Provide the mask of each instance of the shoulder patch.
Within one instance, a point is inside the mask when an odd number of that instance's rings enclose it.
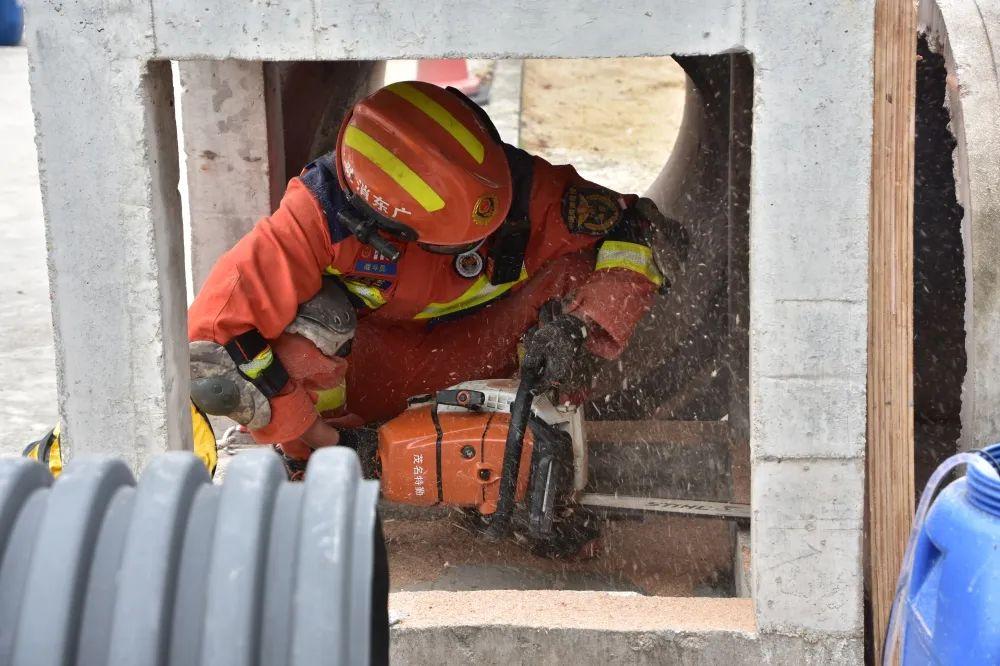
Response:
[[[563,196],[562,211],[563,217],[568,228],[572,233],[595,235],[604,235],[623,219],[623,210],[619,200],[619,195],[609,189],[597,186],[591,187],[578,187],[574,185],[567,188]]]

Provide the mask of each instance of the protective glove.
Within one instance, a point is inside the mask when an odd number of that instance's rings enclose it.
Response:
[[[526,342],[526,351],[523,367],[540,367],[542,382],[555,385],[567,377],[586,337],[587,330],[585,322],[571,314],[560,314],[543,323],[531,334]]]
[[[641,233],[647,245],[651,248],[654,261],[667,286],[675,283],[682,271],[687,258],[690,242],[689,236],[685,228],[677,220],[664,216],[651,199],[643,197],[634,204],[633,211],[640,221]]]

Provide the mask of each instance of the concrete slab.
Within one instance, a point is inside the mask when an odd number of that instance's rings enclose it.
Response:
[[[758,636],[754,624],[752,603],[743,599],[693,599],[644,597],[627,593],[576,592],[536,592],[528,596],[514,591],[497,590],[480,592],[401,592],[390,595],[390,615],[398,619],[391,633],[391,661],[401,664],[456,663],[510,664],[514,663],[603,665],[612,663],[705,665],[730,664],[798,664],[805,665],[854,664],[862,662],[861,640],[837,636],[804,640],[800,637]]]
[[[814,460],[754,460],[752,508],[754,519],[752,525],[753,559],[753,596],[758,608],[757,622],[762,631],[791,634],[826,633],[863,637],[862,589],[859,563],[863,553],[863,495],[857,488],[863,487],[864,465],[862,460]]]

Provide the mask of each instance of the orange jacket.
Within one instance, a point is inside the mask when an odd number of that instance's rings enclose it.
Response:
[[[392,241],[402,252],[398,260],[392,263],[350,235],[334,243],[322,207],[300,178],[292,178],[277,211],[264,219],[217,262],[189,311],[189,339],[210,340],[223,344],[241,334],[256,328],[266,339],[275,340],[296,316],[297,307],[318,293],[324,275],[337,275],[364,306],[359,308],[359,316],[380,317],[407,325],[421,325],[440,316],[452,316],[516,290],[547,261],[588,248],[595,248],[595,272],[577,288],[568,309],[591,323],[590,352],[609,359],[618,356],[647,307],[660,280],[647,249],[641,244],[608,240],[598,227],[578,223],[572,231],[566,221],[569,216],[585,217],[586,197],[576,197],[569,203],[582,209],[567,208],[569,193],[599,190],[624,201],[622,197],[586,181],[570,166],[554,166],[535,156],[529,211],[531,231],[520,282],[492,286],[486,273],[467,279],[456,272],[455,257],[427,252],[414,243]]]

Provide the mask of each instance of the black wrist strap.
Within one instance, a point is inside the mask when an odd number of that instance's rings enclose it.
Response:
[[[288,373],[279,360],[266,340],[259,331],[253,329],[235,337],[224,347],[235,363],[241,375],[256,386],[268,399],[276,395],[285,387],[289,379]]]

